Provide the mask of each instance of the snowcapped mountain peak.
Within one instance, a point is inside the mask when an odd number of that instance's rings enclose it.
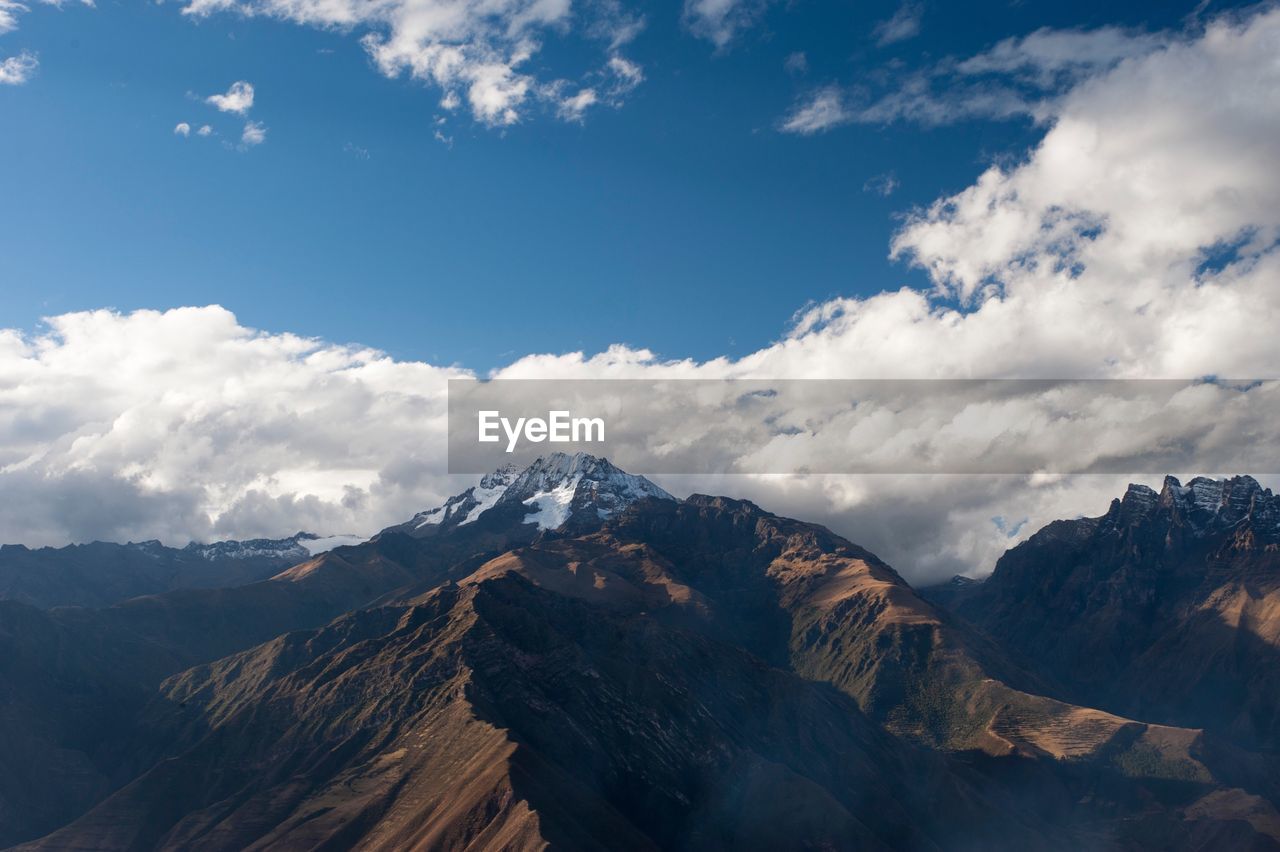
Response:
[[[609,517],[637,500],[648,498],[675,500],[673,496],[644,477],[625,473],[606,459],[583,453],[553,453],[538,459],[516,477],[502,498],[502,502],[520,502],[538,511],[525,518],[525,523],[537,523],[541,529],[557,529],[575,516],[601,520]]]
[[[637,500],[648,498],[675,500],[673,496],[644,477],[626,473],[607,460],[584,453],[553,453],[539,458],[522,470],[510,464],[483,476],[479,484],[451,498],[441,506],[418,514],[406,524],[395,528],[413,535],[431,535],[440,530],[472,524],[491,509],[519,505],[526,507],[522,523],[537,524],[540,529],[556,529],[573,520],[595,522],[606,519]]]
[[[1166,476],[1159,493],[1143,485],[1132,485],[1122,500],[1115,501],[1112,513],[1124,525],[1158,519],[1179,525],[1196,538],[1248,526],[1265,541],[1275,541],[1280,533],[1280,499],[1250,476],[1242,475],[1219,480],[1206,477],[1196,477],[1183,484],[1174,476]]]
[[[480,482],[480,488],[489,488],[506,487],[515,479],[520,472],[520,468],[514,464],[508,464],[500,467],[498,469],[483,476]]]
[[[1209,528],[1225,528],[1233,526],[1246,518],[1257,516],[1271,517],[1276,508],[1272,493],[1260,485],[1253,477],[1245,475],[1219,480],[1203,477],[1192,478],[1185,486],[1172,476],[1165,478],[1161,494],[1161,503],[1185,518],[1197,532]]]

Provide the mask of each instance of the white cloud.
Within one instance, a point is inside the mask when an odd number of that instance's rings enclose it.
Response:
[[[872,32],[880,47],[910,39],[919,34],[924,11],[921,3],[904,2],[898,9],[892,17],[878,24]]]
[[[555,105],[556,113],[561,120],[582,123],[589,108],[602,105],[618,108],[623,106],[626,96],[644,81],[643,69],[637,64],[619,55],[612,55],[602,68],[586,77],[594,84],[578,88],[571,94],[567,93],[575,87],[567,80],[558,80],[541,87],[538,94],[543,99]]]
[[[189,123],[185,122],[180,122],[174,127],[173,134],[184,137],[189,137],[191,130]]]
[[[211,136],[214,132],[210,125],[204,124],[196,132],[198,136],[203,137]]]
[[[1280,10],[1211,24],[1203,35],[1085,74],[1057,99],[1043,139],[1018,166],[988,170],[972,186],[910,216],[894,240],[893,252],[929,271],[931,291],[906,288],[817,304],[800,314],[784,339],[741,358],[664,362],[646,351],[617,346],[597,355],[529,355],[496,372],[501,377],[1116,378],[1275,377],[1280,361],[1280,182]],[[300,528],[366,533],[408,517],[464,484],[444,475],[445,379],[462,371],[395,361],[380,353],[247,329],[221,308],[127,314],[96,312],[55,317],[41,336],[0,330],[0,501],[0,540],[54,543],[72,539],[277,535]],[[1117,476],[913,476],[660,477],[668,489],[744,495],[775,511],[825,522],[887,558],[913,581],[988,570],[1002,550],[1052,518],[1101,513],[1128,480]],[[1208,388],[1125,439],[1137,446],[1180,440],[1190,426],[1211,422],[1230,442],[1247,433]],[[879,449],[875,436],[828,412],[764,453],[800,452],[815,460]],[[1109,412],[1077,405],[1068,424],[1027,440],[1034,453],[1070,455],[1073,465],[1107,449]]]
[[[896,69],[882,77],[893,87],[872,97],[863,80],[839,94],[845,108],[838,123],[886,124],[899,121],[912,121],[929,127],[973,119],[1006,119],[1021,115],[1045,122],[1055,114],[1057,99],[1079,81],[1100,74],[1127,60],[1135,60],[1198,36],[1139,32],[1110,27],[1087,31],[1041,29],[1026,36],[1007,39],[981,53],[963,60],[948,58],[921,69],[905,73]],[[912,18],[898,18],[921,7],[908,4],[876,30],[882,44],[906,38]]]
[[[9,32],[17,28],[17,17],[19,14],[27,11],[28,7],[13,0],[0,0],[0,35]]]
[[[208,97],[204,100],[221,111],[241,115],[245,115],[254,106],[255,92],[254,87],[246,81],[238,81],[233,83],[225,94],[216,94]]]
[[[445,380],[458,370],[396,362],[378,352],[243,328],[225,309],[214,307],[125,314],[101,311],[54,316],[40,336],[0,330],[0,494],[10,509],[0,521],[0,540],[32,543],[157,537],[175,542],[211,536],[277,534],[298,523],[328,530],[372,531],[381,522],[443,495],[454,484],[442,475],[444,445],[427,437],[443,430]],[[349,424],[367,419],[377,427],[352,431]]]
[[[381,74],[392,78],[404,75],[443,89],[442,107],[452,109],[464,99],[475,119],[489,126],[508,126],[520,121],[531,95],[546,87],[528,67],[547,37],[567,35],[575,24],[585,19],[585,35],[607,43],[610,54],[636,34],[644,21],[622,13],[617,3],[600,2],[587,7],[579,15],[571,15],[570,0],[383,0],[379,3],[350,0],[189,0],[183,12],[194,17],[226,12],[275,18],[307,26],[355,31]]]
[[[899,185],[899,181],[894,173],[890,172],[874,176],[865,182],[863,188],[863,192],[871,192],[886,198],[894,193]]]
[[[613,78],[610,88],[611,95],[615,98],[628,94],[641,84],[645,78],[642,68],[636,63],[618,55],[614,55],[607,61],[606,68]]]
[[[242,146],[247,147],[251,147],[259,145],[266,141],[266,129],[264,125],[258,122],[248,121],[245,125],[242,132],[241,141]]]
[[[843,92],[837,87],[831,86],[819,90],[800,103],[782,120],[781,131],[809,136],[849,122],[853,117],[845,106]]]
[[[724,49],[742,31],[754,24],[769,6],[771,0],[685,0],[683,18],[686,27],[696,36],[709,40],[719,49]]]
[[[14,0],[0,0],[0,35],[17,29],[19,15],[28,12],[30,8],[27,4]],[[60,8],[64,0],[38,0],[42,3]],[[91,7],[95,5],[94,0],[80,0],[84,6]]]
[[[597,103],[599,98],[595,90],[591,88],[581,90],[574,95],[560,99],[557,110],[558,114],[563,120],[582,122],[586,110]]]
[[[39,65],[38,57],[33,53],[25,51],[17,55],[7,58],[0,62],[0,85],[20,85],[28,81],[34,74]]]
[[[1043,86],[1049,86],[1062,74],[1077,77],[1111,67],[1126,59],[1144,55],[1165,46],[1171,39],[1168,35],[1136,32],[1113,27],[1105,27],[1089,31],[1040,29],[1025,37],[1005,39],[989,50],[957,64],[955,70],[964,75],[995,73],[1023,75]]]

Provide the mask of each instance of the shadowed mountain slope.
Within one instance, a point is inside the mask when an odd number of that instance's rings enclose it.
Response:
[[[167,759],[70,826],[30,849],[455,848],[938,848],[959,832],[976,843],[1017,839],[1024,849],[1045,846],[1030,826],[992,822],[993,807],[935,757],[910,749],[879,730],[839,693],[773,668],[734,648],[636,616],[620,616],[548,592],[510,575],[438,590],[412,606],[379,608],[349,615],[318,631],[297,633],[169,680],[148,715],[167,742]]]
[[[1249,747],[1280,748],[1280,500],[1248,476],[1219,481],[1197,478],[1184,486],[1170,476],[1159,493],[1136,484],[1101,517],[1054,522],[1003,556],[989,579],[950,595],[948,605],[1057,685],[1062,697],[1136,717],[1211,730]]]
[[[21,545],[0,545],[0,600],[12,600],[43,608],[62,606],[104,607],[135,597],[180,589],[229,587],[267,579],[283,569],[339,545],[354,543],[359,539],[349,536],[323,538],[307,533],[299,533],[289,538],[276,540],[223,541],[208,545],[193,543],[182,549],[167,547],[156,541],[122,544],[102,542],[54,548],[30,549]]]

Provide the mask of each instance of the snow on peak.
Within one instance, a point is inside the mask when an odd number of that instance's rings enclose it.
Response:
[[[430,532],[430,527],[460,526],[472,523],[489,510],[501,504],[521,503],[533,510],[525,519],[525,523],[535,523],[542,529],[554,529],[563,525],[572,517],[584,515],[604,520],[639,499],[651,498],[675,500],[670,494],[645,478],[624,472],[605,459],[585,454],[553,453],[539,458],[522,470],[510,464],[484,476],[479,484],[450,499],[442,506],[416,515],[406,527],[421,534]]]
[[[605,519],[634,502],[646,498],[674,500],[673,496],[644,477],[626,473],[605,459],[582,453],[572,454],[554,453],[538,459],[516,477],[502,498],[504,502],[517,500],[538,510],[524,519],[526,523],[537,523],[541,529],[553,529],[563,525],[578,512],[593,513],[596,519]]]
[[[523,523],[536,523],[540,529],[554,529],[564,525],[570,517],[580,477],[574,477],[556,486],[549,491],[542,491],[522,501],[525,505],[538,510],[525,518]]]
[[[345,535],[322,537],[311,533],[301,532],[284,539],[256,539],[240,541],[232,540],[216,542],[210,544],[190,543],[185,549],[198,557],[208,560],[264,558],[271,559],[305,559],[338,547],[360,543],[366,540],[361,536]]]
[[[308,534],[297,536],[297,544],[308,552],[308,556],[315,556],[343,546],[352,546],[363,543],[367,538],[356,535],[338,535],[321,537]]]
[[[485,475],[478,484],[451,498],[442,505],[414,516],[407,525],[413,530],[422,530],[427,527],[444,525],[459,526],[474,522],[482,514],[497,503],[520,471],[515,465],[505,465],[497,470]]]
[[[1212,529],[1223,529],[1231,527],[1250,517],[1257,521],[1271,518],[1280,510],[1270,490],[1264,489],[1253,477],[1245,475],[1219,480],[1206,477],[1195,477],[1183,486],[1176,477],[1166,476],[1160,496],[1160,502],[1186,520],[1197,535]]]

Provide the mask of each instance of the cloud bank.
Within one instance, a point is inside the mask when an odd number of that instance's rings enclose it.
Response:
[[[495,372],[498,377],[1112,378],[1273,377],[1280,369],[1280,170],[1280,11],[1212,22],[1199,35],[1173,38],[1122,60],[1076,64],[1041,59],[1035,69],[1071,75],[1044,114],[1045,137],[1018,165],[990,168],[966,189],[910,214],[889,247],[894,256],[928,271],[932,286],[824,302],[802,311],[780,341],[741,358],[667,362],[644,350],[615,346],[600,354],[529,355]],[[313,531],[367,533],[403,519],[467,484],[444,475],[445,382],[466,371],[394,360],[383,353],[243,327],[223,308],[123,314],[102,311],[54,316],[40,332],[0,331],[0,497],[9,509],[0,520],[0,540],[51,543],[98,538],[204,539]],[[775,511],[823,521],[884,556],[915,581],[988,571],[1002,549],[1054,517],[1101,513],[1126,480],[1115,476],[916,476],[663,477],[661,484],[678,493],[696,490],[746,496]],[[1177,415],[1214,417],[1212,409]]]

